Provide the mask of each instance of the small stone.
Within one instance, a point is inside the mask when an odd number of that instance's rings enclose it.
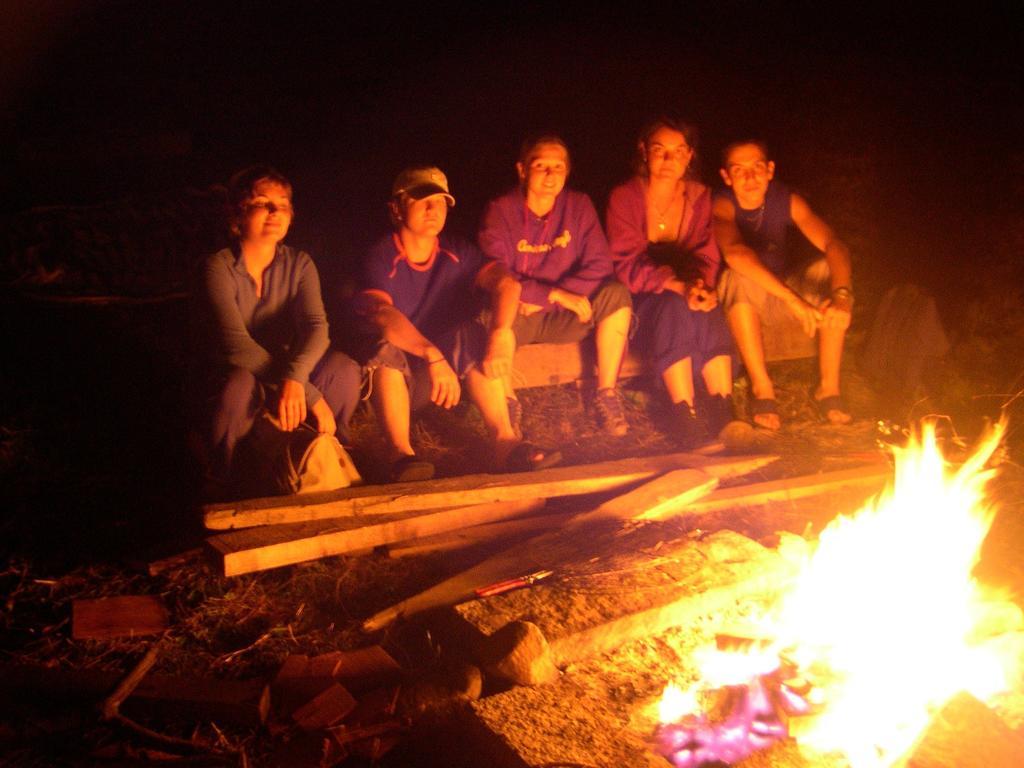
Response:
[[[506,681],[519,685],[540,685],[552,682],[559,678],[559,673],[554,663],[548,642],[537,625],[527,621],[514,621],[501,628],[487,639],[484,650],[487,673]]]
[[[461,663],[450,667],[430,670],[418,676],[402,688],[397,707],[398,713],[405,717],[416,717],[428,712],[443,710],[452,706],[479,699],[482,692],[482,674],[478,667],[469,664]]]

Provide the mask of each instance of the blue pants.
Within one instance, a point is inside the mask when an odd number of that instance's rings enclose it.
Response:
[[[659,293],[639,293],[632,297],[637,326],[633,339],[635,348],[659,376],[672,365],[686,358],[691,358],[694,380],[699,380],[701,371],[710,360],[721,355],[734,356],[734,343],[722,309],[717,307],[709,312],[691,310],[683,296],[671,291]]]
[[[207,457],[213,475],[225,479],[231,477],[232,465],[239,442],[248,435],[261,408],[265,406],[273,412],[277,401],[277,383],[261,382],[248,369],[232,368],[214,386],[213,396],[209,402],[206,441]],[[348,424],[359,402],[361,379],[361,368],[355,361],[340,352],[329,350],[313,369],[309,379],[320,391],[334,415],[337,425],[336,435],[343,444],[349,440]],[[308,414],[307,421],[313,421],[312,415]]]

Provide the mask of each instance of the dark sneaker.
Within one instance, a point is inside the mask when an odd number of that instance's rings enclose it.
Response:
[[[705,398],[703,404],[704,418],[708,434],[713,439],[717,439],[725,426],[734,420],[732,398],[728,395],[710,395]]]
[[[671,432],[679,446],[685,449],[698,447],[704,442],[705,434],[704,426],[698,418],[692,406],[684,401],[671,405],[672,411]]]
[[[628,431],[628,426],[620,393],[616,387],[598,390],[593,403],[599,424],[605,433],[612,436],[624,436]]]

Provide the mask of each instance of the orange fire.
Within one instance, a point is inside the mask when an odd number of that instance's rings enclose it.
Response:
[[[809,553],[797,580],[757,625],[757,636],[773,639],[770,647],[742,654],[710,651],[698,660],[704,688],[732,685],[775,670],[783,657],[811,687],[810,697],[817,711],[793,724],[801,747],[823,753],[842,753],[853,767],[895,765],[911,750],[935,711],[962,689],[985,701],[1007,689],[1013,661],[999,656],[997,643],[986,643],[982,623],[1011,604],[992,602],[971,575],[995,513],[983,490],[995,471],[985,466],[1002,439],[1004,424],[995,427],[968,460],[956,469],[943,459],[935,438],[934,424],[925,424],[922,436],[896,452],[894,485],[854,515],[837,517],[822,533],[814,551]],[[694,693],[669,688],[662,700],[661,722],[672,722],[695,707]]]

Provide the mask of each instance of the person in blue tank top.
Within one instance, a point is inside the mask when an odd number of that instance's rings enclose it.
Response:
[[[748,140],[730,144],[723,152],[720,173],[726,186],[713,203],[713,230],[727,268],[719,280],[719,295],[751,384],[751,415],[756,426],[776,431],[781,425],[773,386],[765,361],[761,323],[786,312],[798,318],[808,336],[818,335],[819,380],[811,395],[821,418],[831,424],[847,424],[852,418],[840,394],[840,369],[845,335],[850,323],[853,300],[849,249],[801,197],[774,179],[775,167],[763,142]],[[793,226],[823,255],[810,265],[796,263],[786,241]]]

